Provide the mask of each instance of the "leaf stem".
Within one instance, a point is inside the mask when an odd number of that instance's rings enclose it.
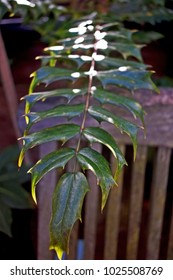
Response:
[[[85,106],[84,113],[80,129],[80,133],[78,141],[76,148],[76,156],[79,151],[82,137],[82,134],[85,127],[85,124],[87,116],[88,109],[90,104],[91,90],[93,83],[93,79],[95,71],[95,63],[96,65],[95,59],[94,59],[97,54],[97,47],[96,49],[97,40],[94,44],[94,52],[93,50],[91,65],[88,73],[89,77],[89,79],[87,93]],[[75,162],[74,169],[75,171],[77,162]]]

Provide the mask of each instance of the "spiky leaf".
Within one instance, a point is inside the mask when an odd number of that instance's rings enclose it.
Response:
[[[32,174],[32,195],[35,202],[36,202],[36,200],[35,189],[37,184],[43,177],[46,174],[53,169],[58,168],[64,168],[66,164],[75,154],[75,150],[71,148],[63,148],[61,149],[50,153],[36,163],[28,172]]]
[[[103,209],[107,200],[108,195],[111,187],[115,185],[116,183],[113,178],[111,172],[110,167],[108,163],[104,157],[98,152],[90,148],[85,148],[81,150],[80,150],[77,156],[77,158],[80,164],[84,170],[87,169],[91,170],[96,176],[97,178],[98,184],[100,185],[102,192],[102,206],[101,208]]]
[[[29,95],[23,97],[22,99],[26,100],[27,102],[25,110],[25,114],[27,114],[29,113],[32,106],[38,101],[44,101],[48,98],[57,97],[63,97],[67,98],[68,102],[69,102],[74,98],[77,96],[84,95],[86,94],[86,90],[85,88],[81,89],[72,89],[68,88],[66,89],[62,88],[64,89],[58,89],[47,91],[34,93],[30,93]]]
[[[119,174],[119,173],[122,168],[126,163],[125,159],[122,153],[111,134],[110,134],[103,129],[98,127],[88,127],[84,129],[83,134],[91,143],[94,142],[98,142],[108,147],[111,151],[118,162],[117,168],[115,176],[115,179],[116,181]]]
[[[64,69],[65,68],[60,68],[45,66],[41,68],[40,68],[35,72],[32,75],[33,79],[31,84],[30,87],[30,92],[33,92],[35,87],[41,83],[45,83],[47,85],[59,80],[67,80],[65,79],[71,80],[75,80],[75,78],[73,75],[74,71],[75,73],[76,71]]]
[[[134,118],[140,118],[142,122],[143,125],[144,123],[144,111],[141,105],[136,101],[128,97],[124,96],[120,94],[116,94],[116,93],[105,90],[98,88],[94,88],[96,89],[93,89],[92,93],[95,99],[96,99],[103,104],[108,104],[120,106],[125,108],[133,114]]]
[[[128,70],[128,68],[126,69],[121,70],[123,71],[117,70],[99,71],[97,72],[97,76],[103,85],[105,87],[110,84],[125,88],[129,90],[133,91],[137,89],[145,89],[154,90],[158,92],[157,88],[151,80],[151,73],[147,71]]]
[[[18,164],[20,168],[24,155],[27,150],[36,146],[50,141],[59,140],[63,142],[63,144],[71,138],[75,136],[79,133],[80,129],[80,126],[73,124],[61,124],[63,125],[59,125],[44,129],[38,132],[33,133],[27,136],[22,137],[21,139],[23,140],[24,144],[20,154]]]
[[[123,58],[126,59],[131,56],[135,57],[136,58],[140,61],[142,61],[142,57],[141,55],[140,48],[135,45],[131,43],[121,43],[117,42],[115,43],[109,43],[108,45],[108,49],[106,50],[110,51],[109,50],[113,51],[117,51],[122,54]]]
[[[121,132],[125,132],[126,134],[130,136],[133,144],[134,152],[134,158],[136,157],[137,139],[137,135],[138,127],[134,124],[122,118],[117,116],[111,112],[103,108],[96,106],[90,106],[88,110],[89,114],[99,121],[99,122],[103,121],[107,121],[107,122],[112,124],[119,128]]]
[[[104,59],[100,60],[99,63],[99,64],[108,68],[108,69],[113,68],[118,68],[122,69],[119,67],[125,67],[129,69],[131,68],[132,69],[138,69],[143,70],[148,68],[150,66],[139,62],[129,60],[119,59],[121,58],[109,57],[105,56]]]
[[[76,68],[80,68],[82,66],[87,62],[91,62],[92,58],[93,57],[82,55],[84,56],[74,55],[52,55],[48,56],[43,56],[38,58],[41,59],[42,65],[45,66],[48,64],[50,65],[51,61],[53,60],[61,62],[61,61],[65,63],[69,64],[73,66],[75,63]]]
[[[69,239],[71,230],[73,226],[77,219],[81,219],[81,211],[84,198],[89,188],[87,181],[83,173],[79,172],[73,173],[67,173],[62,176],[59,181],[54,191],[52,205],[52,215],[50,225],[50,249],[55,249],[60,260],[64,251],[68,252],[69,244]]]
[[[34,112],[27,114],[28,122],[29,120],[28,124],[27,129],[30,129],[32,125],[38,122],[47,118],[58,117],[66,117],[70,119],[74,117],[79,116],[84,110],[84,104],[76,104],[72,105],[60,105],[46,111]]]

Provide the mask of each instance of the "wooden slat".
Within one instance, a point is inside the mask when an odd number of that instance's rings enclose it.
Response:
[[[94,259],[95,255],[96,238],[97,222],[98,204],[99,198],[98,200],[99,190],[97,183],[96,184],[96,179],[93,174],[90,173],[88,179],[90,185],[91,191],[87,194],[86,201],[85,213],[84,224],[84,259],[89,260],[90,260]]]
[[[17,120],[16,115],[17,117],[17,110],[18,104],[16,91],[13,79],[9,65],[8,59],[3,41],[2,36],[0,31],[0,75],[2,82],[3,87],[7,103],[7,105],[9,109],[9,115],[10,115],[14,131],[17,138],[21,135],[20,134],[18,127]]]
[[[91,172],[88,172],[88,181],[91,189],[88,193],[86,197],[85,213],[84,222],[84,259],[86,260],[90,260],[94,259],[95,255],[96,240],[97,222],[98,211],[99,205],[98,206],[99,198],[99,186],[97,185],[96,178]],[[97,148],[97,150],[101,152],[101,146],[99,145],[95,145],[95,148]]]
[[[54,170],[50,172],[40,181],[38,188],[37,186],[38,194],[38,232],[37,253],[37,259],[42,260],[48,260],[53,259],[54,253],[53,251],[49,251],[49,224],[51,215],[52,207],[52,197],[53,191],[57,181],[57,172]],[[50,142],[52,143],[47,143],[40,146],[40,158],[41,158],[47,154],[55,150],[57,146],[56,142]]]
[[[5,96],[9,113],[10,118],[12,123],[12,128],[17,140],[21,135],[18,124],[17,120],[18,102],[18,100],[16,90],[8,59],[5,48],[2,36],[0,30],[0,79],[2,82],[3,89]],[[25,155],[24,161],[27,165],[31,163],[30,155],[29,157],[28,151]],[[17,144],[18,142],[19,147],[22,147],[22,143],[18,141]]]
[[[171,224],[169,236],[168,248],[167,259],[169,260],[173,260],[173,207],[172,210]]]
[[[127,252],[126,257],[128,260],[133,259],[137,259],[138,241],[139,243],[140,225],[141,219],[142,205],[144,188],[145,176],[145,172],[147,156],[147,147],[145,146],[140,146],[138,147],[137,156],[135,162],[133,165],[132,175],[131,190],[130,200],[129,213],[128,235],[127,238]]]
[[[123,179],[123,170],[120,175],[118,183],[118,187],[113,188],[110,193],[108,201],[106,219],[105,238],[104,255],[104,259],[109,260],[117,259],[116,258],[117,254],[118,236],[119,231],[120,215],[121,199],[122,195]],[[113,171],[115,171],[116,165],[115,160],[116,159],[112,158],[112,167]],[[124,146],[120,146],[120,148],[124,155],[125,151],[125,147]]]
[[[164,211],[166,195],[167,184],[169,172],[169,166],[171,153],[171,149],[169,148],[159,147],[158,150],[156,160],[154,167],[154,172],[152,181],[151,198],[150,207],[149,222],[148,233],[147,246],[146,259],[150,259],[153,260],[158,259],[159,253],[161,235]]]

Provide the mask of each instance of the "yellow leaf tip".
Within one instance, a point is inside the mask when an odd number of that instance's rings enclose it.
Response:
[[[52,244],[49,248],[49,250],[55,250],[58,258],[59,260],[63,260],[62,259],[64,251],[58,246],[54,246]]]

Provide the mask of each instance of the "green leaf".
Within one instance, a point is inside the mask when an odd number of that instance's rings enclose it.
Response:
[[[19,181],[19,173],[16,167],[16,170],[15,168],[12,170],[8,170],[4,171],[1,175],[0,173],[0,183],[8,183],[8,182],[13,180],[18,181]],[[27,179],[26,176],[27,178],[26,174],[22,174],[25,176],[25,180]]]
[[[0,21],[7,12],[8,11],[8,7],[9,9],[11,8],[6,6],[8,5],[8,2],[5,6],[5,3],[0,3]]]
[[[77,158],[83,169],[88,169],[90,170],[96,175],[99,186],[100,185],[102,192],[102,204],[101,208],[103,209],[107,200],[110,189],[110,188],[116,184],[112,176],[109,164],[106,160],[101,154],[94,150],[90,148],[85,148],[81,150],[80,150],[78,154],[77,153]]]
[[[68,252],[69,248],[69,239],[72,228],[77,219],[81,219],[81,211],[83,203],[84,198],[89,189],[87,181],[84,175],[80,172],[74,173],[65,173],[60,179],[54,191],[52,205],[52,215],[50,225],[50,249],[55,249],[60,260],[64,251]]]
[[[75,54],[77,55],[72,55],[73,54],[69,55],[58,55],[42,56],[37,58],[41,59],[42,65],[44,66],[51,63],[53,59],[54,60],[57,60],[64,63],[65,62],[71,65],[76,64],[75,67],[77,64],[77,68],[79,68],[85,64],[85,63],[89,61],[90,62],[92,61],[92,57],[90,56],[80,55],[82,56]]]
[[[96,106],[90,106],[88,110],[89,114],[93,117],[100,122],[101,121],[107,121],[107,122],[112,124],[119,128],[121,132],[125,132],[131,139],[133,144],[134,154],[134,159],[136,158],[137,140],[137,135],[138,127],[134,124],[122,118],[115,115],[111,112],[106,109]]]
[[[132,70],[134,69],[138,69],[143,70],[148,68],[150,66],[139,62],[128,60],[112,57],[109,57],[105,56],[104,59],[99,61],[99,65],[105,66],[106,67],[110,69],[110,67],[117,68],[123,67],[123,68],[125,67],[129,69],[131,68]]]
[[[75,154],[75,150],[71,148],[63,148],[59,150],[51,153],[50,153],[36,163],[28,172],[32,174],[32,196],[35,202],[36,202],[36,200],[35,189],[37,184],[43,177],[46,174],[50,171],[55,168],[64,168],[66,164]]]
[[[35,93],[31,93],[28,95],[23,97],[22,100],[26,100],[27,102],[27,103],[25,111],[26,114],[30,112],[31,107],[38,101],[44,101],[48,98],[55,97],[63,97],[67,98],[68,102],[69,102],[74,98],[77,96],[81,95],[85,95],[87,89],[83,88],[84,89],[77,89],[79,88],[73,89],[67,88],[63,89],[65,88],[61,89],[57,89],[49,91],[39,92]]]
[[[140,50],[141,47],[137,47],[135,44],[129,43],[125,42],[127,43],[119,43],[115,42],[117,43],[112,44],[114,43],[109,43],[108,46],[108,50],[115,50],[122,54],[123,58],[126,59],[127,59],[127,58],[132,56],[136,58],[140,61],[142,61],[142,58]]]
[[[17,161],[16,160],[19,154],[19,149],[17,145],[13,145],[15,146],[11,146],[5,149],[0,152],[0,170],[4,167],[6,167],[9,162]]]
[[[115,180],[117,180],[117,178],[122,168],[125,164],[127,164],[123,155],[121,151],[115,141],[113,137],[107,132],[103,129],[98,127],[88,127],[83,130],[83,134],[91,143],[94,142],[98,142],[106,146],[110,149],[114,156],[117,160],[118,164],[115,176]]]
[[[34,77],[33,78],[33,80],[30,86],[29,92],[33,92],[36,85],[38,85],[41,83],[45,83],[46,85],[46,86],[56,81],[60,80],[64,80],[68,79],[73,81],[76,79],[73,75],[73,73],[76,71],[64,69],[65,68],[59,68],[46,66],[41,68],[40,68],[30,76]]]
[[[114,70],[100,71],[97,72],[97,76],[105,88],[108,85],[114,85],[125,88],[129,90],[133,91],[137,89],[146,89],[153,90],[157,92],[158,92],[158,90],[154,83],[152,82],[150,77],[151,75],[150,71],[146,71],[130,70],[126,69],[125,71]]]
[[[12,219],[12,214],[11,209],[1,202],[0,205],[0,231],[6,234],[11,237],[12,237],[11,229]]]
[[[119,29],[120,23],[116,21],[115,22],[111,22],[105,23],[100,26],[100,30],[108,31],[110,28],[115,27],[113,28],[118,27]]]
[[[162,34],[154,31],[138,31],[134,33],[133,38],[135,42],[144,44],[148,44],[152,42],[152,41],[156,41],[164,37]]]
[[[28,192],[22,187],[19,186],[14,184],[15,185],[7,185],[4,187],[1,186],[0,189],[0,200],[1,204],[2,202],[6,205],[11,208],[24,209],[29,208],[33,208],[33,202]]]
[[[52,52],[54,55],[58,55],[63,53],[68,54],[66,53],[71,52],[71,50],[76,48],[77,46],[81,46],[83,44],[84,48],[86,43],[87,44],[89,45],[93,44],[93,34],[83,34],[82,36],[78,36],[70,37],[63,39],[57,41],[57,45],[48,47],[44,50]]]
[[[80,115],[84,110],[84,104],[75,104],[73,105],[60,105],[46,111],[36,112],[34,112],[27,114],[28,121],[27,129],[30,129],[32,125],[38,122],[47,118],[56,117],[66,117],[70,119],[71,119],[77,116],[81,116]]]
[[[132,36],[134,32],[130,30],[126,29],[122,29],[122,27],[120,30],[114,31],[110,31],[106,32],[106,36],[105,37],[109,42],[113,37],[114,41],[116,37],[116,41],[120,41],[122,39],[126,42],[128,43],[129,41],[132,42],[133,42],[132,40]]]
[[[75,136],[79,133],[80,129],[80,126],[73,124],[61,124],[63,125],[59,125],[44,129],[38,132],[33,133],[27,136],[21,137],[21,140],[22,138],[24,144],[19,157],[18,166],[20,167],[22,163],[25,152],[29,149],[34,147],[34,146],[42,144],[50,141],[59,140],[63,142],[63,144],[71,138]]]
[[[144,111],[139,103],[132,99],[128,97],[122,96],[124,95],[114,93],[109,91],[98,88],[94,88],[92,91],[92,93],[95,99],[96,99],[103,104],[110,104],[120,106],[125,108],[133,114],[134,118],[138,117],[141,119],[143,126],[144,124]]]

